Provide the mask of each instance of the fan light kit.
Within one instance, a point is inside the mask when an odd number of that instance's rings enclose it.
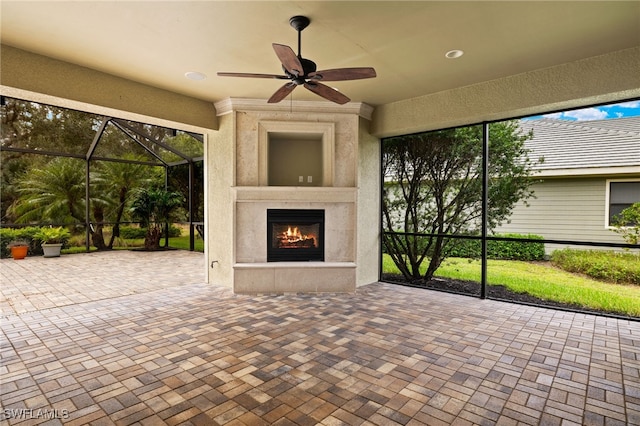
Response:
[[[190,71],[192,72],[187,72],[185,73],[185,77],[191,80],[198,81],[200,81],[205,79],[208,77],[204,74],[199,72]]]
[[[465,53],[461,50],[456,50],[451,50],[445,53],[445,57],[449,59],[456,59],[462,56]]]
[[[339,104],[344,104],[350,101],[349,98],[335,89],[321,83],[319,81],[340,81],[372,78],[377,76],[374,68],[368,67],[332,69],[317,71],[316,63],[301,56],[301,33],[310,23],[309,17],[301,16],[295,16],[289,19],[290,24],[298,33],[298,55],[289,46],[273,43],[273,48],[282,65],[284,75],[278,74],[265,74],[218,72],[217,76],[234,77],[267,78],[285,80],[289,80],[269,98],[268,103],[277,103],[285,98],[298,86],[302,85],[307,89],[326,99]]]

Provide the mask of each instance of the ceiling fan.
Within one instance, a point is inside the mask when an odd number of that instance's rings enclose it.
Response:
[[[285,98],[298,86],[302,85],[312,92],[326,99],[339,104],[344,104],[350,101],[348,97],[336,90],[319,81],[339,81],[372,78],[377,76],[373,67],[341,68],[317,71],[316,64],[312,61],[301,56],[301,32],[310,24],[310,19],[304,16],[295,16],[289,19],[290,24],[298,33],[298,52],[297,56],[289,46],[273,43],[273,48],[282,65],[284,75],[278,74],[265,74],[218,72],[217,76],[234,77],[267,78],[289,80],[269,98],[268,103],[277,103]]]

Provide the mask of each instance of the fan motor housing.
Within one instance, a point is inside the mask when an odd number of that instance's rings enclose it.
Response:
[[[303,68],[303,75],[297,77],[294,75],[288,72],[284,66],[281,67],[289,79],[290,78],[294,82],[299,85],[304,84],[306,79],[310,73],[315,72],[317,69],[316,63],[312,61],[305,58],[300,58],[301,57],[297,58],[299,59]]]

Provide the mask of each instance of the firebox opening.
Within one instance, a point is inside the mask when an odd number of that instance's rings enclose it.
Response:
[[[267,262],[286,261],[324,261],[324,210],[284,209],[267,209]]]

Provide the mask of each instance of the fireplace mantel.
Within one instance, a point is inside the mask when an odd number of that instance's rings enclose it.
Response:
[[[345,187],[262,187],[234,187],[232,189],[235,195],[235,199],[237,203],[250,202],[272,202],[276,203],[285,202],[321,202],[344,203],[355,203],[357,196],[357,188]]]

